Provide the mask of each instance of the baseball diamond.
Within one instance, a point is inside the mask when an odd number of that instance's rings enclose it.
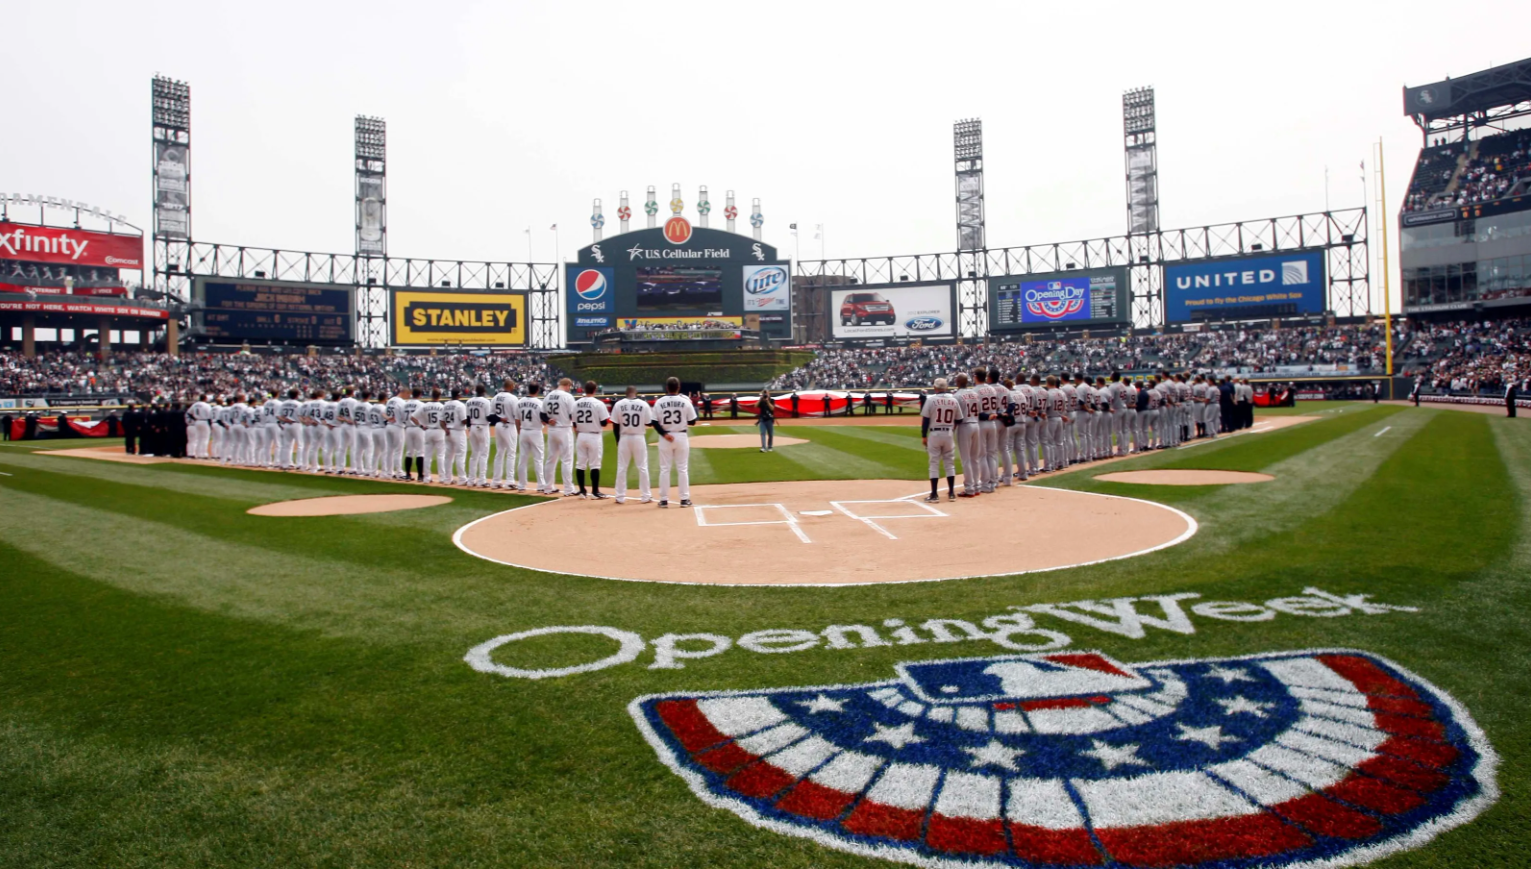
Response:
[[[9,3],[11,79],[0,173],[0,191],[0,869],[1345,869],[1525,869],[1531,857],[1531,58],[1489,66],[1487,50],[1531,26],[1526,2],[1199,8],[1013,4],[820,4],[807,16],[736,4],[239,4],[86,4]],[[138,191],[140,208],[87,205],[78,188]],[[950,163],[939,93],[990,116],[952,120]]]

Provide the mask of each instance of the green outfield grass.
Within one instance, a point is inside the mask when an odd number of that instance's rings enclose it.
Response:
[[[0,630],[0,867],[714,866],[833,867],[892,865],[757,828],[698,800],[645,743],[625,708],[636,696],[658,692],[849,683],[890,678],[899,660],[998,653],[988,644],[895,646],[763,655],[735,650],[673,669],[647,669],[652,658],[563,679],[519,680],[476,672],[462,661],[467,650],[501,634],[554,625],[609,625],[645,636],[701,631],[733,637],[757,630],[937,618],[980,620],[1012,606],[1183,591],[1243,602],[1300,594],[1307,585],[1418,608],[1419,612],[1242,623],[1198,620],[1194,635],[1151,629],[1139,640],[1073,625],[1074,644],[1130,662],[1342,646],[1384,655],[1455,695],[1473,714],[1501,756],[1499,803],[1468,825],[1375,865],[1394,867],[1524,867],[1531,834],[1531,509],[1531,424],[1473,413],[1334,403],[1313,423],[1056,475],[1041,484],[1162,501],[1194,515],[1201,531],[1182,545],[1141,557],[1067,570],[988,579],[846,588],[724,588],[614,582],[507,568],[463,554],[450,539],[463,523],[534,499],[487,491],[454,491],[447,507],[349,517],[285,519],[247,516],[254,504],[320,495],[428,491],[412,485],[182,465],[130,465],[34,454],[36,449],[93,444],[46,442],[0,446]],[[777,434],[811,441],[764,455],[752,450],[692,451],[692,483],[926,477],[917,426],[863,427],[778,427]],[[1096,474],[1137,468],[1220,468],[1269,472],[1276,481],[1250,486],[1173,488],[1101,483]],[[562,634],[503,647],[494,660],[512,667],[560,667],[610,654],[609,640]],[[1023,545],[1027,526],[961,528],[951,545]],[[680,574],[727,573],[729,561],[769,555],[709,550],[700,542]],[[696,533],[691,515],[672,510],[677,534]],[[720,419],[705,434],[756,432]]]

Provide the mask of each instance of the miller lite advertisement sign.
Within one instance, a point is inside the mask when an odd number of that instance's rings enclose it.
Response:
[[[677,213],[659,226],[632,231],[599,240],[578,250],[576,262],[565,264],[565,306],[568,343],[583,344],[627,320],[710,318],[736,323],[731,333],[740,338],[739,324],[748,313],[791,311],[791,263],[779,258],[775,248],[749,236],[696,225]],[[760,331],[766,338],[785,338],[791,335],[790,315],[760,320]],[[658,335],[666,330],[644,330],[645,335]]]

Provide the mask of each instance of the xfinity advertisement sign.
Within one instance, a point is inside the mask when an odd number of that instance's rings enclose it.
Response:
[[[1319,250],[1269,256],[1214,260],[1165,266],[1164,277],[1166,317],[1169,322],[1215,319],[1246,319],[1322,313],[1327,309],[1325,251]]]
[[[947,339],[955,336],[954,293],[952,284],[909,285],[897,284],[850,288],[833,291],[831,296],[832,334],[838,340],[879,339]]]

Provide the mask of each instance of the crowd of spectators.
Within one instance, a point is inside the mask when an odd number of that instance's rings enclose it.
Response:
[[[1242,374],[1293,373],[1289,368],[1345,365],[1347,370],[1362,374],[1385,369],[1385,337],[1381,323],[1364,326],[1309,327],[1274,329],[1248,329],[1160,335],[1146,334],[1106,338],[991,342],[986,344],[832,350],[820,351],[812,362],[780,377],[770,385],[778,389],[830,388],[843,389],[924,384],[938,377],[977,366],[996,366],[1005,371],[1045,374],[1078,371],[1093,377],[1118,372],[1147,373],[1159,370],[1236,370]],[[1395,332],[1395,342],[1402,340],[1407,329],[1400,324]]]
[[[1518,186],[1531,179],[1531,130],[1519,130],[1482,138],[1473,143],[1458,143],[1428,148],[1421,151],[1403,206],[1405,212],[1486,202],[1512,195]],[[1458,170],[1464,154],[1473,155]],[[1457,178],[1455,187],[1448,191],[1453,175]]]
[[[507,376],[521,383],[534,380],[545,383],[563,375],[540,354],[505,356],[462,354],[404,356],[337,354],[320,355],[190,352],[177,356],[147,352],[114,352],[106,364],[93,353],[66,351],[42,352],[29,361],[16,351],[0,351],[0,395],[101,395],[130,396],[139,401],[186,399],[201,394],[228,395],[257,388],[272,391],[325,389],[349,386],[375,393],[396,391],[401,385],[421,388],[499,384]]]
[[[1495,321],[1442,323],[1424,326],[1415,332],[1410,350],[1418,362],[1401,370],[1404,375],[1424,378],[1424,384],[1437,392],[1499,394],[1509,382],[1521,383],[1531,376],[1531,319],[1508,319]]]
[[[1253,328],[1204,332],[906,347],[819,350],[812,361],[770,382],[771,390],[854,389],[928,386],[935,378],[978,367],[998,367],[1009,375],[1081,372],[1092,377],[1118,372],[1140,374],[1164,370],[1300,377],[1305,373],[1381,374],[1385,367],[1384,333],[1381,323],[1327,327]],[[413,355],[331,353],[318,355],[191,352],[175,357],[160,353],[116,352],[106,364],[87,351],[47,351],[30,360],[15,351],[0,351],[0,396],[123,396],[146,402],[185,399],[199,394],[228,395],[247,390],[332,389],[347,385],[379,394],[407,387],[497,386],[502,380],[549,383],[565,375],[548,355],[534,354],[497,355],[464,353]],[[1396,373],[1421,378],[1435,391],[1492,392],[1531,376],[1531,319],[1413,324],[1397,320],[1393,338]]]

